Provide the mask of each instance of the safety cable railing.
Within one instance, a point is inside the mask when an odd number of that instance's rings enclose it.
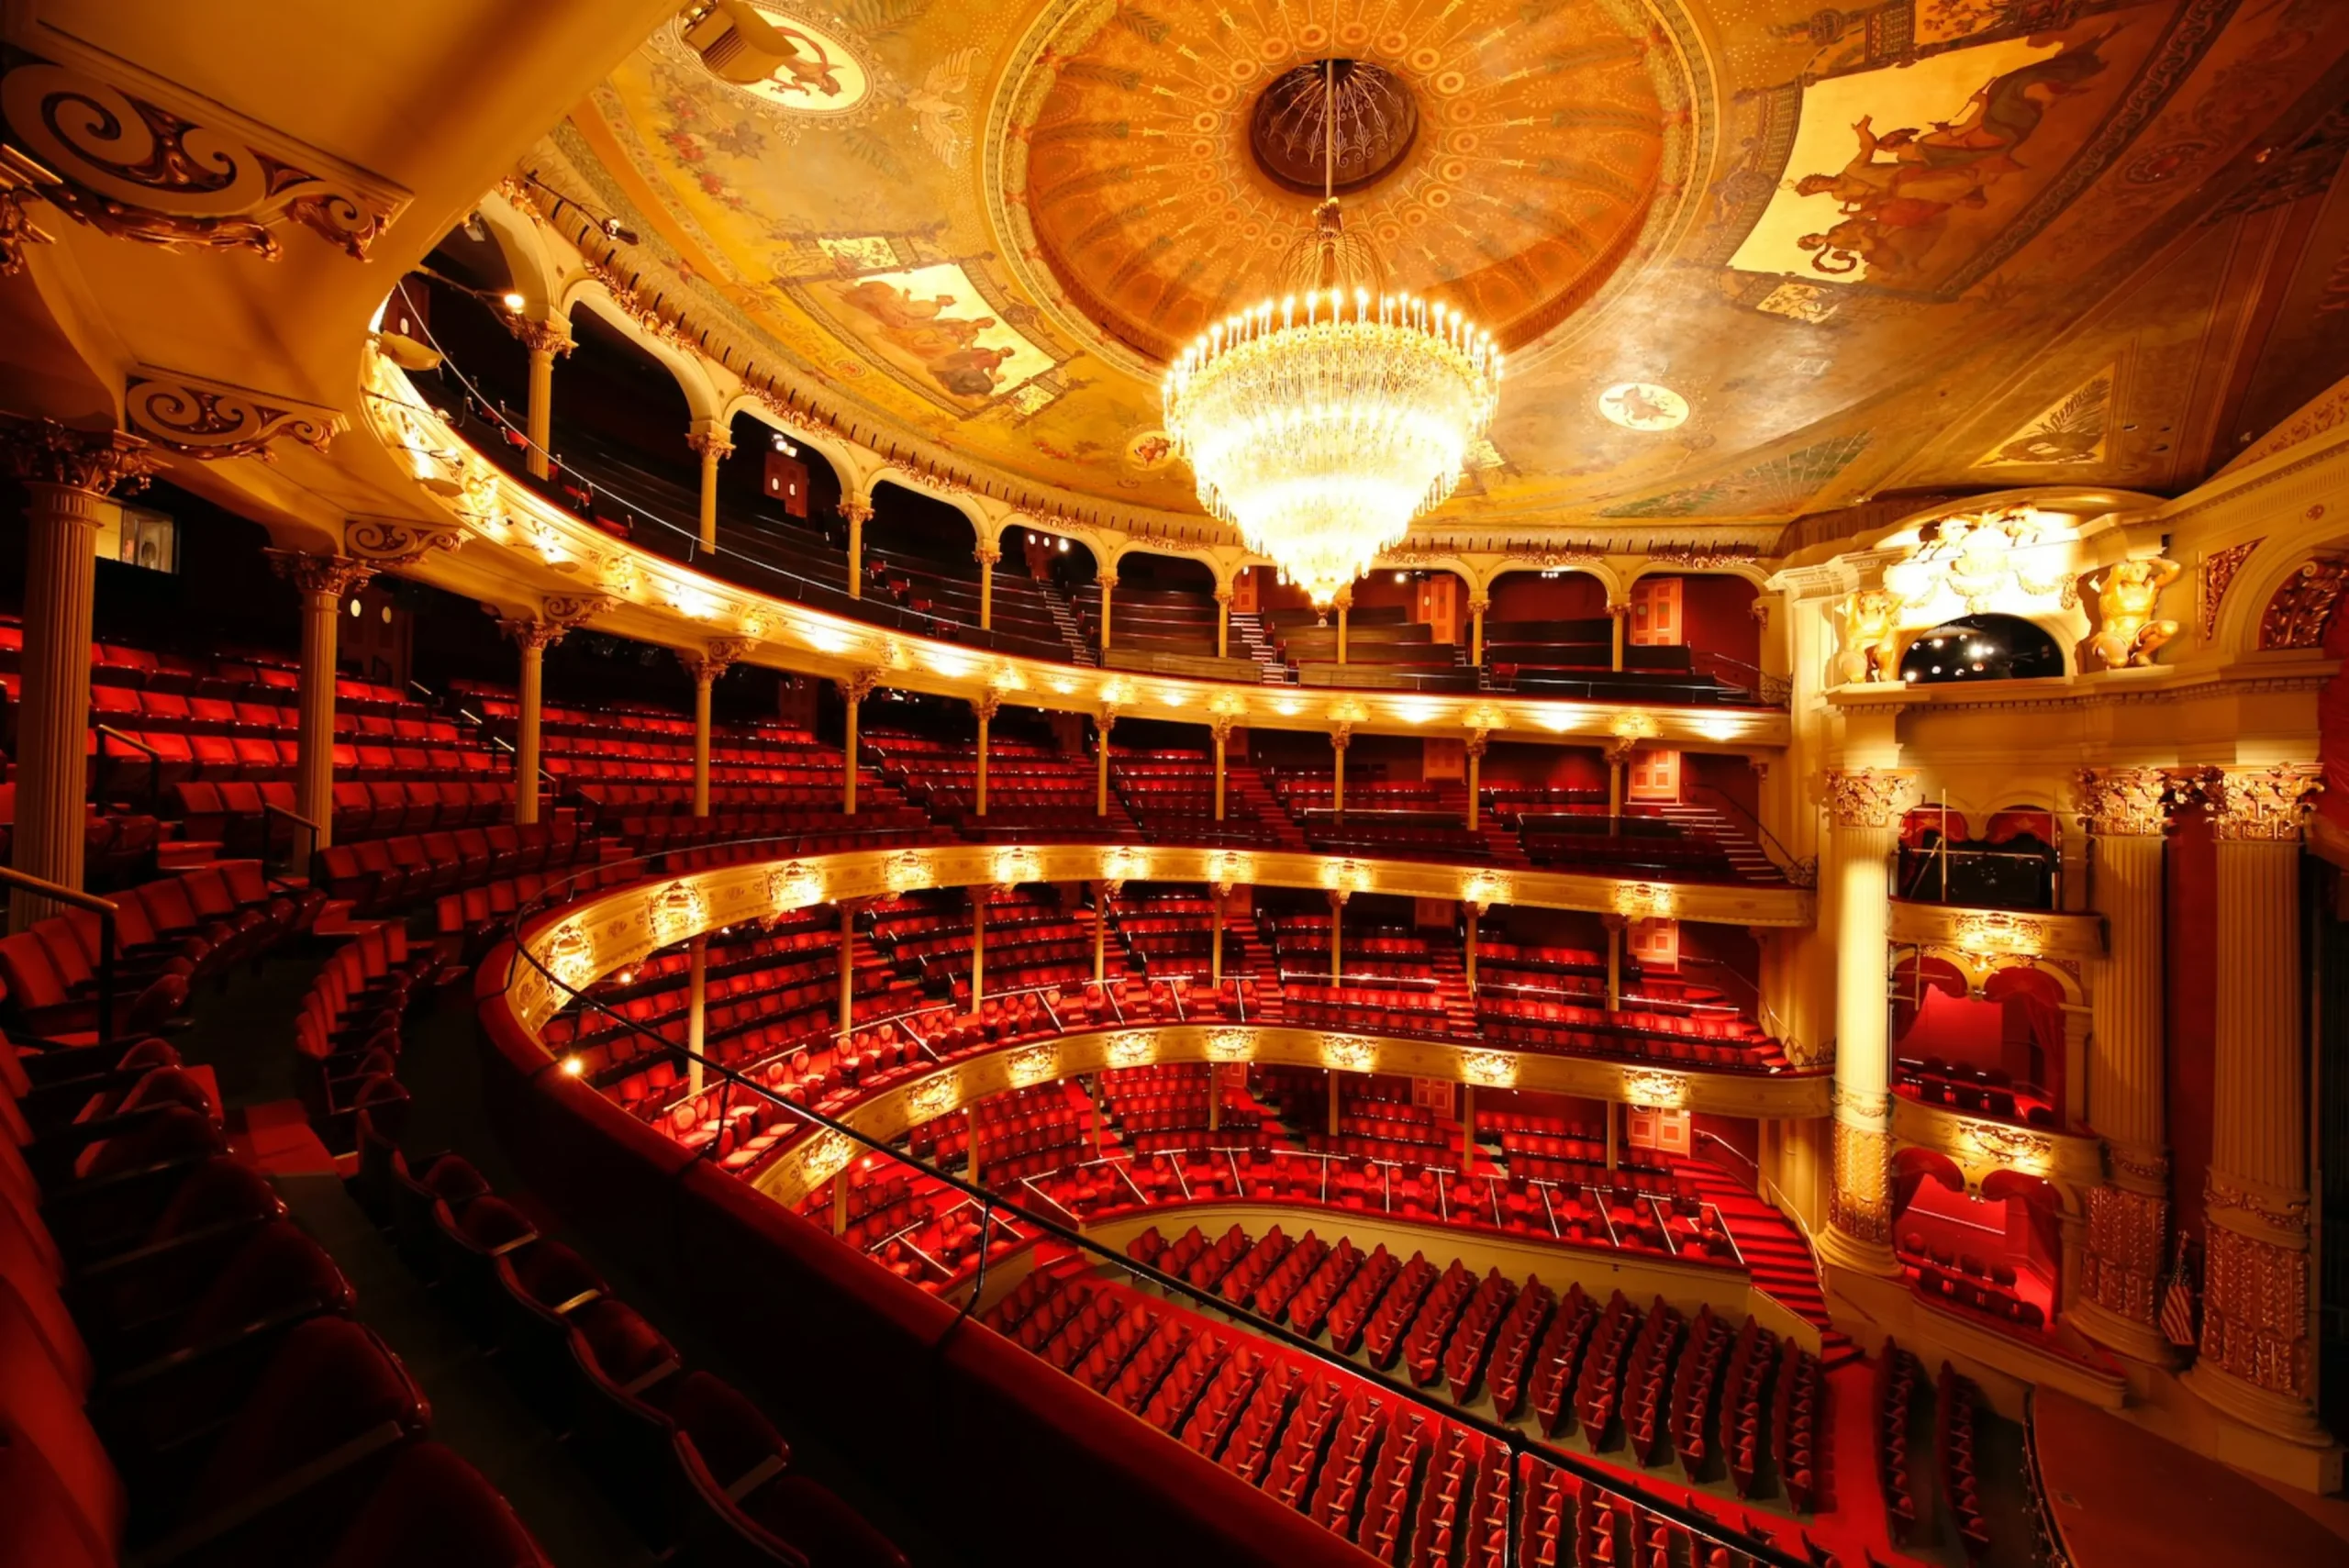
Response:
[[[99,951],[95,965],[95,984],[96,1006],[95,1031],[98,1047],[110,1047],[115,1033],[114,1006],[118,942],[117,922],[117,906],[112,901],[6,866],[0,866],[0,885],[17,889],[96,914],[99,924]]]
[[[1223,1318],[1386,1395],[1499,1445],[1508,1457],[1505,1568],[1531,1568],[1521,1536],[1530,1510],[1525,1491],[1531,1466],[1543,1463],[1699,1539],[1771,1568],[1813,1568],[1809,1560],[1786,1551],[1765,1537],[1731,1529],[1697,1507],[1643,1493],[1595,1462],[1531,1438],[1515,1424],[1492,1420],[1394,1380],[1256,1312],[1212,1295],[1173,1274],[1106,1248],[1082,1232],[908,1153],[808,1105],[803,1105],[724,1062],[693,1051],[624,1016],[551,972],[519,938],[533,917],[572,901],[584,878],[597,875],[596,891],[607,886],[612,865],[564,877],[517,909],[505,986],[510,992],[524,963],[534,969],[554,994],[604,1016],[611,1025],[701,1069],[705,1092],[713,1074],[720,1083],[718,1125],[729,1125],[738,1091],[798,1120],[807,1135],[821,1129],[863,1151],[847,1156],[832,1179],[845,1182],[859,1158],[880,1157],[936,1181],[979,1207],[982,1217],[975,1275],[957,1321],[974,1315],[984,1294],[994,1227],[1000,1222],[1052,1239],[1111,1271],[1129,1274],[1213,1318]],[[716,1160],[722,1140],[715,1138],[696,1158]],[[740,841],[743,848],[791,840],[769,839]],[[1612,1223],[1602,1206],[1598,1210],[1616,1245]]]

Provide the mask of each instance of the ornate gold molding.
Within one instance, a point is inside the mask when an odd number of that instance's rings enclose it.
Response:
[[[2089,832],[2099,837],[2160,837],[2167,831],[2173,807],[2192,796],[2192,789],[2169,770],[2148,767],[2081,768],[2075,776],[2076,809]]]
[[[2087,1297],[2116,1315],[2137,1324],[2153,1325],[2157,1318],[2167,1240],[2168,1203],[2158,1195],[2101,1184],[2087,1193],[2087,1233],[2082,1255],[2083,1275],[2080,1287]]]
[[[2215,837],[2223,841],[2297,842],[2313,795],[2323,787],[2323,770],[2316,764],[2279,763],[2264,767],[2210,770],[2202,776],[2202,793]]]
[[[150,474],[161,465],[161,458],[141,439],[118,430],[87,431],[44,419],[17,422],[0,428],[0,470],[26,484],[53,485],[101,495],[135,493],[145,486]]]
[[[2295,1247],[2247,1235],[2221,1224],[2208,1226],[2199,1364],[2213,1366],[2267,1392],[2295,1400],[2305,1398],[2309,1386],[2309,1255],[2304,1246]]]
[[[374,564],[343,556],[273,549],[263,551],[274,573],[306,595],[338,598],[364,585],[376,573]]]
[[[1910,803],[1916,784],[1915,774],[1907,771],[1862,768],[1854,770],[1828,770],[1822,776],[1822,795],[1831,811],[1835,827],[1842,829],[1881,828],[1895,827]]]
[[[878,687],[880,683],[880,673],[877,669],[866,668],[855,671],[835,683],[843,699],[850,704],[860,704]]]
[[[381,571],[397,571],[412,567],[435,551],[451,554],[460,550],[470,536],[462,528],[445,524],[381,517],[358,517],[348,520],[344,534],[345,552]]]
[[[18,182],[21,176],[11,165],[5,150],[0,150],[0,277],[14,276],[23,271],[28,245],[54,243],[54,238],[32,219],[28,208],[38,193]]]
[[[168,248],[248,249],[273,260],[282,253],[274,228],[297,222],[361,260],[409,201],[408,192],[142,72],[119,83],[94,73],[101,58],[93,51],[92,70],[24,56],[0,80],[0,110],[15,137],[32,189],[56,209],[104,234]],[[133,76],[128,66],[110,74]]]
[[[335,410],[185,373],[141,365],[129,375],[125,396],[126,422],[159,446],[178,454],[210,462],[256,456],[273,462],[271,445],[283,439],[325,452],[347,422]]]
[[[1834,1229],[1863,1243],[1884,1245],[1889,1242],[1891,1219],[1890,1138],[1886,1132],[1852,1125],[1839,1118],[1832,1128],[1832,1187],[1830,1196],[1830,1223]]]
[[[2102,918],[2098,915],[2045,911],[2021,912],[1894,900],[1890,908],[1887,934],[1894,944],[1939,949],[1965,955],[1977,969],[2001,957],[2081,960],[2100,957],[2104,951]]]

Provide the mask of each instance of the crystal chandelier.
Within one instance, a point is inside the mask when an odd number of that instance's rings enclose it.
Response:
[[[1373,290],[1375,262],[1361,241],[1344,233],[1333,191],[1335,151],[1335,61],[1325,77],[1325,198],[1317,210],[1316,232],[1290,257],[1289,272],[1301,290],[1225,319],[1186,349],[1168,373],[1163,389],[1166,432],[1193,468],[1201,502],[1325,609],[1420,517],[1451,495],[1470,449],[1486,433],[1496,407],[1502,357],[1489,336],[1442,304]]]

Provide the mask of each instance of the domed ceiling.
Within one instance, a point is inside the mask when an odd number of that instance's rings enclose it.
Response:
[[[626,258],[749,355],[869,428],[918,435],[974,471],[1150,514],[1197,514],[1189,475],[1158,437],[1163,361],[1213,318],[1281,292],[1283,255],[1312,225],[1332,99],[1336,183],[1349,233],[1370,241],[1388,284],[1464,310],[1513,350],[1500,415],[1456,497],[1423,528],[1493,540],[1652,529],[1756,530],[1882,493],[2070,483],[2173,491],[2199,483],[2349,365],[2349,204],[2335,179],[2349,136],[2349,5],[2319,0],[1891,0],[1836,10],[1797,0],[753,0],[792,52],[762,81],[720,80],[671,22],[611,75],[544,148],[540,169],[627,218],[642,239]]]

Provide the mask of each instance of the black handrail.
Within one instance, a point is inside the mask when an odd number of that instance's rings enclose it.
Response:
[[[1724,806],[1731,813],[1752,827],[1756,835],[1756,842],[1783,874],[1789,873],[1798,862],[1796,858],[1757,816],[1724,792],[1709,785],[1695,784],[1690,792],[1699,797]]]
[[[321,825],[316,821],[279,804],[264,801],[262,856],[264,873],[269,873],[272,836],[267,826],[271,816],[281,816],[309,830],[309,859],[314,861],[318,852],[318,840],[322,832]],[[289,848],[286,868],[290,871],[295,862]]]
[[[100,949],[96,969],[97,1009],[96,1032],[98,1047],[111,1046],[114,1031],[115,968],[118,943],[117,929],[117,906],[114,902],[6,866],[0,866],[0,884],[23,890],[95,913],[100,923]]]
[[[1637,1491],[1596,1464],[1546,1444],[1536,1444],[1518,1427],[1487,1419],[1385,1376],[1249,1309],[1200,1291],[1186,1281],[1104,1248],[1081,1232],[901,1151],[811,1106],[796,1103],[736,1069],[674,1043],[564,982],[546,968],[519,940],[528,919],[573,898],[572,885],[586,875],[609,876],[609,864],[565,877],[516,911],[505,987],[511,990],[519,964],[527,962],[555,991],[667,1053],[673,1052],[720,1078],[727,1103],[738,1087],[816,1127],[922,1173],[988,1210],[999,1206],[1019,1223],[1251,1329],[1265,1337],[1501,1445],[1510,1458],[1508,1563],[1521,1568],[1517,1521],[1522,1504],[1522,1466],[1530,1458],[1565,1471],[1582,1483],[1627,1500],[1712,1544],[1720,1545],[1773,1568],[1812,1568],[1810,1563],[1756,1536],[1731,1530],[1697,1509]],[[738,840],[729,848],[791,843],[787,839]],[[712,1140],[706,1156],[714,1158],[718,1141]]]
[[[160,751],[135,736],[124,732],[109,725],[100,723],[92,726],[99,739],[94,757],[102,764],[106,756],[106,743],[109,739],[119,741],[145,754],[150,759],[150,777],[148,788],[148,815],[156,815],[160,803],[160,778],[162,757]],[[97,769],[93,768],[91,783],[93,799],[96,797],[98,788]]]

